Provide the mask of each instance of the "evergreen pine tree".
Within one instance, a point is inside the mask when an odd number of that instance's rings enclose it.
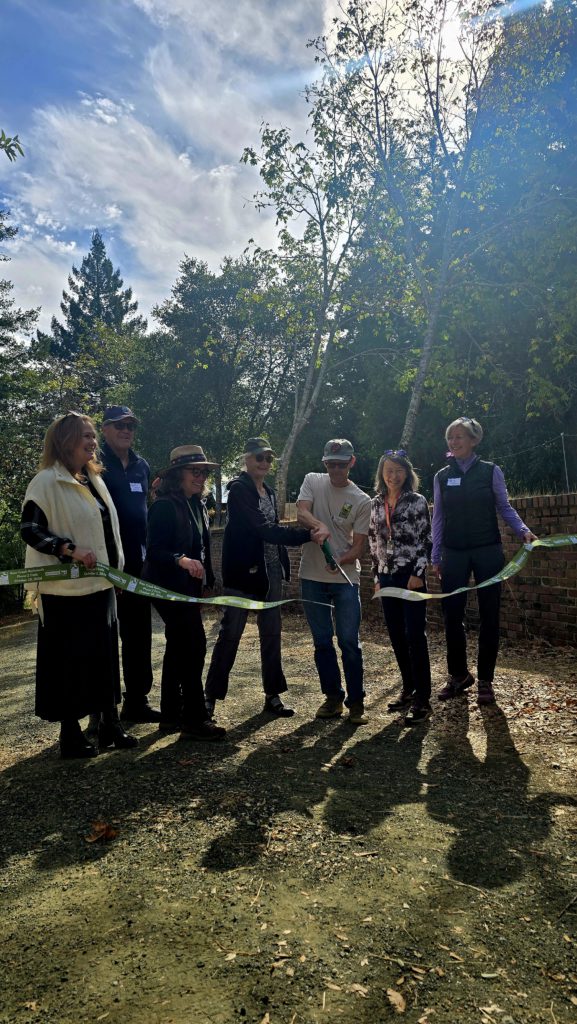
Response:
[[[63,325],[53,316],[51,324],[51,335],[37,331],[37,351],[55,356],[66,361],[73,361],[80,351],[98,344],[98,327],[104,326],[116,332],[145,331],[147,325],[145,319],[137,314],[138,303],[132,299],[132,288],[123,289],[123,282],[118,269],[114,270],[99,231],[94,230],[89,253],[82,261],[80,270],[73,266],[68,282],[69,291],[63,291],[63,298],[60,306],[64,319]]]

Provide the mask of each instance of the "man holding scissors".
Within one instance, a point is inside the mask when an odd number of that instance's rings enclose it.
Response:
[[[332,718],[342,715],[344,702],[349,710],[349,721],[356,726],[367,722],[364,711],[363,662],[359,632],[361,617],[360,590],[360,558],[364,550],[369,528],[371,501],[348,477],[356,461],[352,443],[345,439],[327,441],[322,455],[326,473],[310,473],[305,476],[297,501],[297,516],[299,524],[308,529],[329,529],[333,563],[329,563],[318,544],[308,543],[304,544],[300,568],[302,599],[307,602],[304,609],[313,638],[316,664],[325,700],[316,713],[317,718]],[[335,633],[341,653],[346,689],[346,701],[337,655],[333,641]]]

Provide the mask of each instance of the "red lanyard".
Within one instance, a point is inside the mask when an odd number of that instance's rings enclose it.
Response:
[[[387,498],[384,503],[385,515],[388,530],[389,538],[393,539],[392,538],[391,514],[394,514],[394,509],[395,511],[397,501],[393,504],[389,504],[389,499]]]

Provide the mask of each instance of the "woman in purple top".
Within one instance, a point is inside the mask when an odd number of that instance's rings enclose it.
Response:
[[[526,543],[536,539],[509,502],[504,476],[500,468],[492,463],[481,460],[475,451],[483,436],[483,429],[476,420],[460,416],[448,426],[445,435],[449,450],[448,464],[434,477],[434,505],[432,531],[433,543],[432,562],[440,579],[443,592],[448,593],[458,588],[468,586],[471,573],[478,585],[503,569],[504,557],[496,513]],[[499,644],[499,627],[501,584],[495,584],[477,591],[480,621],[477,672],[479,706],[496,703],[493,688],[494,673]],[[449,679],[437,698],[445,701],[460,694],[476,682],[468,669],[464,617],[467,594],[462,593],[443,600]]]

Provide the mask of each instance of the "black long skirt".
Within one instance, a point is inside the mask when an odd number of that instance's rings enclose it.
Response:
[[[43,622],[39,622],[37,652],[35,714],[46,721],[61,721],[67,718],[80,719],[89,714],[108,710],[120,702],[120,677],[117,623],[112,613],[114,592],[111,588],[88,595],[75,597],[68,596],[42,595]]]

